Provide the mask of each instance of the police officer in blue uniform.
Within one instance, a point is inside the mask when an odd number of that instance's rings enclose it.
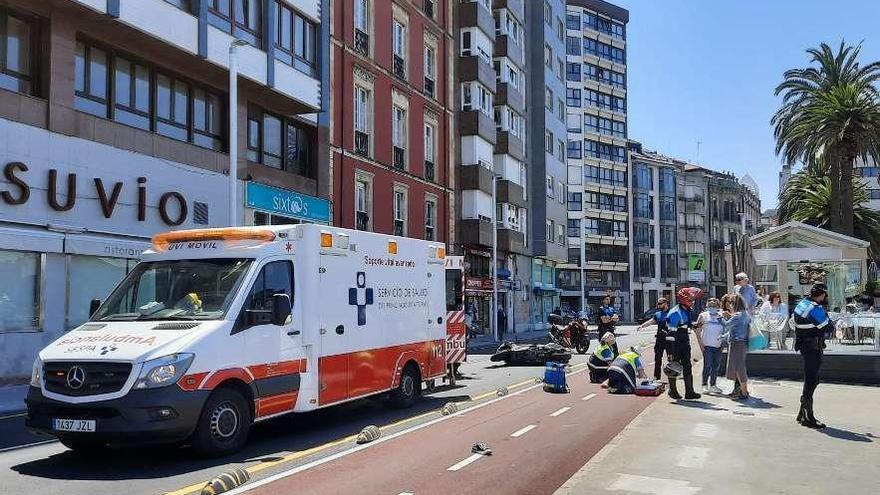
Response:
[[[652,325],[657,325],[657,330],[655,335],[654,356],[654,379],[659,381],[661,377],[662,361],[664,350],[667,354],[667,360],[669,360],[671,355],[671,350],[667,348],[666,340],[668,329],[667,327],[666,316],[669,310],[669,304],[667,298],[660,298],[657,302],[657,309],[652,318],[639,326],[638,329]]]
[[[819,382],[819,376],[825,345],[825,332],[831,329],[832,325],[825,310],[822,305],[826,303],[827,297],[827,288],[824,284],[816,283],[811,288],[809,297],[801,300],[795,308],[793,315],[796,333],[795,342],[795,350],[799,351],[803,358],[804,368],[804,384],[801,399],[801,406],[797,418],[798,423],[810,428],[825,428],[824,424],[817,420],[813,411],[813,394]]]
[[[601,305],[598,312],[598,334],[601,336],[608,332],[612,333],[612,335],[616,335],[615,330],[616,325],[619,320],[616,310],[612,304],[612,299],[610,295],[607,295],[603,297]],[[617,344],[616,342],[612,344],[613,351],[615,356],[619,355]]]
[[[667,332],[666,340],[667,346],[667,352],[672,351],[668,358],[671,363],[676,363],[681,367],[686,392],[684,398],[688,400],[697,400],[702,396],[694,391],[693,384],[690,339],[690,330],[692,323],[691,310],[696,300],[702,298],[702,290],[698,288],[683,288],[678,291],[676,297],[679,303],[669,311],[666,316]],[[668,374],[669,384],[669,397],[676,400],[682,398],[677,389],[676,384],[677,378],[672,374]]]

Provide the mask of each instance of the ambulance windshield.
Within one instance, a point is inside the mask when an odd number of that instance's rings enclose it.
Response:
[[[198,259],[194,260],[170,260],[139,263],[128,275],[93,316],[91,321],[178,320],[207,320],[223,318],[234,298],[243,277],[252,263],[251,259]]]

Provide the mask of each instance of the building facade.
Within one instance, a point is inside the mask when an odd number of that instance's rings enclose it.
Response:
[[[632,218],[631,283],[633,316],[638,316],[656,307],[657,300],[662,297],[672,300],[679,279],[678,208],[678,165],[673,159],[648,151],[643,151],[638,143],[633,143],[630,148],[631,178],[630,185],[632,198],[630,211]]]
[[[0,7],[0,88],[0,133],[3,137],[0,197],[0,386],[27,382],[34,356],[43,346],[87,319],[90,299],[104,299],[115,284],[133,267],[154,234],[167,230],[228,225],[229,116],[228,55],[231,42],[237,38],[247,43],[238,48],[238,100],[231,106],[236,110],[239,192],[234,207],[239,224],[329,222],[329,169],[319,166],[327,119],[320,113],[325,103],[328,1],[220,2],[145,0],[136,3],[116,0],[9,0]]]
[[[528,295],[532,273],[530,251],[528,197],[528,175],[526,161],[526,58],[525,54],[526,10],[523,0],[476,0],[457,2],[458,36],[456,40],[456,107],[458,111],[456,164],[459,178],[457,204],[458,218],[456,251],[464,255],[466,263],[466,309],[474,338],[492,339],[492,320],[497,318],[500,335],[528,329],[530,324],[530,299]],[[496,273],[492,273],[493,218],[496,219],[497,235]],[[496,276],[499,291],[498,314],[492,314],[492,284]]]
[[[587,301],[595,310],[604,295],[611,295],[620,314],[631,315],[629,237],[629,165],[627,149],[626,46],[626,27],[629,17],[628,11],[601,0],[570,0],[567,4],[566,27],[566,99],[567,155],[568,262],[558,273],[558,280],[563,290],[563,305],[577,310],[580,306],[580,264],[585,265]]]
[[[528,160],[527,175],[530,222],[529,233],[532,257],[532,282],[529,293],[531,313],[531,325],[532,329],[546,328],[548,314],[559,305],[559,290],[554,283],[556,266],[567,261],[567,199],[565,73],[565,23],[566,9],[564,0],[543,0],[526,3],[526,42],[529,71],[526,86],[528,112],[527,149]]]
[[[331,35],[332,101],[330,105],[333,181],[334,224],[342,227],[451,243],[453,200],[450,135],[453,131],[452,98],[452,13],[450,1],[417,1],[339,0],[334,3]]]

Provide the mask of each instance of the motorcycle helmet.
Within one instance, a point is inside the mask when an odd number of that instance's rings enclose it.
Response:
[[[687,308],[692,307],[694,302],[702,297],[703,293],[700,288],[692,287],[686,287],[679,290],[676,295],[676,298],[678,302]]]
[[[610,345],[614,343],[616,339],[613,333],[611,332],[606,332],[601,338],[602,343]]]
[[[679,377],[683,373],[683,369],[680,363],[674,362],[669,362],[663,368],[664,372],[668,377],[673,378]]]

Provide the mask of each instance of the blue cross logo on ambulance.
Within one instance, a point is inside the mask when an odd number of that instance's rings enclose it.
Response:
[[[349,288],[348,296],[350,305],[357,307],[357,312],[358,326],[366,325],[366,306],[374,304],[373,292],[373,288],[366,288],[365,272],[357,272],[356,277],[356,287]]]

